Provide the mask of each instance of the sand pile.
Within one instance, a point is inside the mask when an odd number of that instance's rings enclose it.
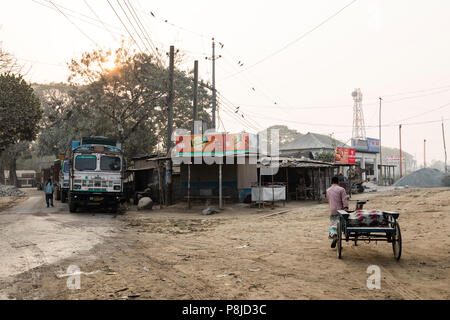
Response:
[[[424,187],[439,187],[450,186],[448,177],[442,172],[436,169],[428,168],[423,168],[403,177],[394,184],[394,186]]]

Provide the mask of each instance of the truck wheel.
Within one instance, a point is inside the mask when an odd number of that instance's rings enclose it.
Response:
[[[111,209],[111,213],[116,214],[120,211],[119,210],[120,205],[118,204],[116,204],[112,206]]]
[[[67,196],[66,192],[62,191],[61,192],[61,202],[63,203],[67,202]]]
[[[57,201],[61,200],[61,191],[57,191],[56,194],[56,200],[59,200]]]
[[[69,209],[71,213],[75,213],[77,208],[76,204],[73,202],[69,202]]]

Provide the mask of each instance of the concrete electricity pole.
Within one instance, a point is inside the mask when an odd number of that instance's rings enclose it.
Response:
[[[170,157],[171,153],[172,140],[171,139],[172,135],[173,123],[173,111],[174,89],[174,46],[170,46],[170,51],[169,74],[169,83],[167,104],[168,106],[168,117],[167,140],[168,138],[167,145],[167,156]],[[171,159],[166,162],[166,178],[167,190],[167,205],[172,205],[172,161]]]
[[[380,156],[380,170],[379,181],[379,185],[383,185],[383,163],[382,152],[381,133],[381,103],[382,99],[383,98],[379,97],[379,134]]]
[[[191,132],[194,132],[194,125],[196,120],[197,122],[198,118],[198,60],[195,60],[194,63],[194,74],[193,101],[193,131]]]
[[[399,128],[399,134],[400,150],[400,160],[399,158],[400,162],[400,178],[402,178],[402,151],[401,134],[401,129],[402,125],[400,123]]]
[[[215,54],[215,42],[213,37],[212,40],[212,125],[215,130],[216,126],[216,96],[215,77],[215,59],[216,61]]]
[[[426,139],[424,139],[424,168],[426,168]]]
[[[444,151],[445,157],[444,162],[445,168],[444,168],[445,170],[446,175],[448,171],[447,168],[447,158],[446,145],[444,129],[444,123],[442,118],[442,133],[443,137]]]

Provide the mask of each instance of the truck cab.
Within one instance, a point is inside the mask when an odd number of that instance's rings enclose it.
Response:
[[[124,169],[122,152],[119,148],[96,137],[98,139],[91,140],[87,143],[82,141],[81,145],[72,150],[72,155],[70,159],[69,206],[71,212],[75,212],[78,207],[97,206],[97,207],[110,208],[113,212],[117,212],[122,197],[123,187],[123,175]]]

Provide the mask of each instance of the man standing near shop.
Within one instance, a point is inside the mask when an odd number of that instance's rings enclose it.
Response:
[[[339,220],[338,210],[348,210],[348,202],[347,195],[345,189],[339,186],[339,177],[333,177],[331,181],[332,185],[331,187],[327,189],[326,195],[329,203],[330,213],[330,224],[328,238],[332,239],[331,248],[335,248],[337,241],[337,223]]]

